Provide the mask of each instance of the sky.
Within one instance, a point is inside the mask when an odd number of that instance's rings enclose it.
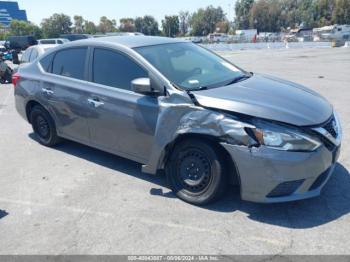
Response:
[[[64,13],[72,17],[75,15],[82,15],[87,20],[97,23],[100,17],[104,15],[111,19],[116,19],[119,23],[119,19],[125,17],[134,17],[146,15],[153,15],[159,22],[163,19],[165,15],[172,15],[177,14],[181,10],[187,10],[192,12],[201,7],[205,7],[212,4],[215,7],[221,6],[230,19],[232,19],[234,15],[234,4],[235,0],[151,0],[100,0],[96,1],[86,0],[17,0],[21,9],[26,9],[29,21],[39,25],[43,18],[49,17],[54,13]]]

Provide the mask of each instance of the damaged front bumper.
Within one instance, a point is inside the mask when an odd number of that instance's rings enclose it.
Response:
[[[339,158],[340,146],[335,148],[331,153],[324,145],[314,152],[296,152],[280,151],[262,146],[258,148],[249,148],[245,146],[239,146],[226,143],[221,144],[227,150],[235,164],[240,179],[241,195],[241,199],[253,202],[266,203],[273,203],[293,201],[315,197],[320,195],[322,189],[331,176],[334,170],[336,162]]]

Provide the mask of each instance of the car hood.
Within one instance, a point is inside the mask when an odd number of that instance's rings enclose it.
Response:
[[[212,89],[192,92],[201,106],[229,111],[265,119],[273,120],[299,126],[308,126],[317,125],[326,122],[331,116],[333,112],[333,107],[327,100],[315,92],[300,85],[274,77],[265,75],[256,74],[249,79],[231,85]]]

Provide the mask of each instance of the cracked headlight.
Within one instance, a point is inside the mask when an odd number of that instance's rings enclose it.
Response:
[[[255,129],[250,129],[249,134],[261,145],[279,150],[288,151],[313,151],[319,148],[323,143],[317,138],[301,132],[298,130],[290,128],[283,126],[276,125],[263,122],[258,122]]]

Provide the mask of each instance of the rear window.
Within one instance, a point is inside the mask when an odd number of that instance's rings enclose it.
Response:
[[[29,62],[33,62],[38,56],[40,54],[38,52],[34,47],[30,56]]]
[[[68,49],[57,52],[53,62],[53,66],[52,73],[54,74],[72,78],[83,80],[84,78],[86,55],[87,57],[87,48],[76,48],[72,49]]]
[[[31,48],[29,49],[27,49],[22,56],[21,61],[23,63],[28,63],[33,49]]]
[[[40,60],[40,63],[45,72],[51,72],[52,61],[54,56],[54,52],[53,54],[51,54],[47,56],[46,56]]]
[[[40,44],[56,44],[56,40],[40,40]]]

